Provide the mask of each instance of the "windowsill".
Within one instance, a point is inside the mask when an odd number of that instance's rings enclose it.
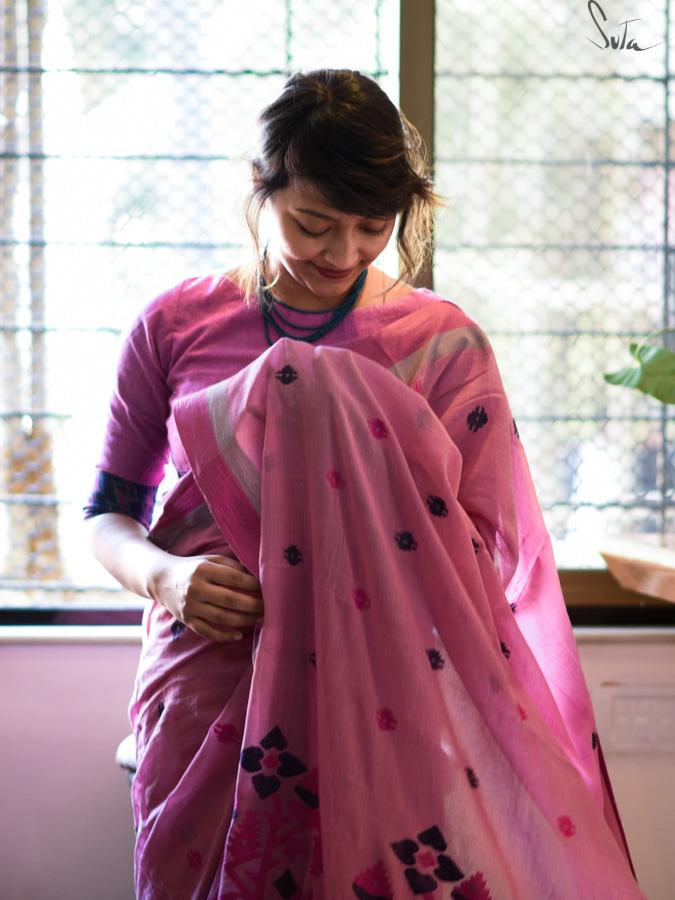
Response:
[[[71,644],[76,643],[105,644],[132,644],[140,646],[142,639],[142,629],[140,625],[73,625],[69,626],[47,625],[24,625],[4,626],[0,625],[0,644]]]
[[[559,574],[568,613],[574,628],[605,628],[646,629],[675,627],[675,603],[658,599],[636,591],[622,588],[607,569],[560,569]],[[55,639],[74,640],[89,631],[100,632],[102,640],[128,640],[130,635],[140,635],[142,606],[115,605],[114,601],[107,605],[92,606],[69,604],[0,608],[0,632],[18,635],[24,633],[34,639],[44,632],[55,631]]]
[[[140,626],[81,625],[83,626],[0,626],[0,644],[101,644],[140,645],[142,640],[142,630]],[[578,644],[603,643],[675,643],[675,626],[664,627],[582,626],[574,626],[573,631]]]

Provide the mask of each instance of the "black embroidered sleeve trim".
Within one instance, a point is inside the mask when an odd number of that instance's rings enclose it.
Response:
[[[87,519],[103,513],[112,512],[119,513],[130,516],[143,524],[146,528],[150,528],[158,487],[141,485],[110,473],[104,470],[99,470],[94,487],[83,509]]]

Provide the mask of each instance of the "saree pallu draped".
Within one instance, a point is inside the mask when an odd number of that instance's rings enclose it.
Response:
[[[373,345],[368,356],[359,351],[281,339],[239,373],[180,401],[174,415],[193,470],[177,483],[150,538],[177,555],[220,553],[237,558],[262,583],[264,622],[237,644],[202,639],[155,603],[146,610],[144,644],[131,711],[138,747],[138,770],[131,790],[137,829],[136,888],[140,898],[219,898],[223,900],[389,898],[476,900],[625,900],[644,897],[635,880],[548,540],[520,441],[486,337],[452,307],[445,330],[436,323],[408,355]]]

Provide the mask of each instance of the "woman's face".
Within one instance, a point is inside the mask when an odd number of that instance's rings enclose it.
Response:
[[[279,286],[289,294],[289,299],[308,300],[315,298],[335,303],[343,298],[361,270],[367,267],[386,247],[394,227],[395,217],[384,219],[364,217],[340,212],[327,205],[311,182],[304,179],[297,179],[287,187],[279,190],[267,201],[273,230],[268,252],[272,276],[280,275]]]

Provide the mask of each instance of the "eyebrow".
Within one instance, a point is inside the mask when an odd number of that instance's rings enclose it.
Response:
[[[296,208],[296,211],[299,212],[305,213],[324,220],[333,220],[333,217],[324,214],[311,209],[303,208]]]
[[[295,211],[307,214],[323,220],[334,221],[334,217],[325,214],[308,208],[295,208]],[[379,221],[381,217],[364,215],[359,218]]]

